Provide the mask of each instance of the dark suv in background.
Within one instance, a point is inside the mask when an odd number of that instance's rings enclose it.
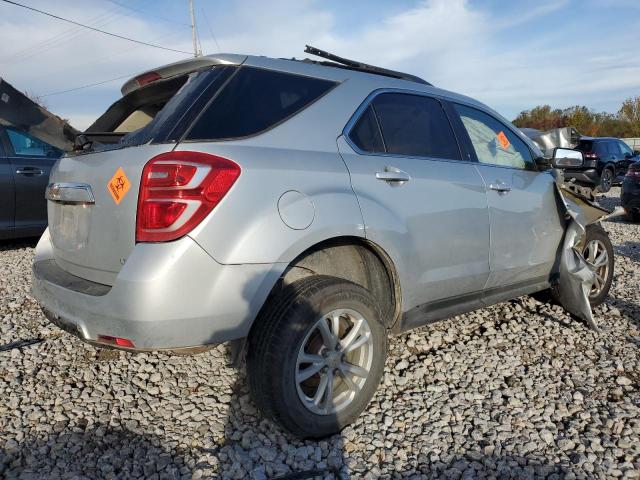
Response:
[[[614,183],[620,183],[630,164],[640,159],[640,152],[634,151],[624,142],[618,138],[600,137],[596,138],[588,137],[582,137],[575,149],[584,153],[584,162],[582,167],[566,169],[564,173],[567,180],[574,179],[580,183],[595,186],[602,192],[608,192]]]
[[[45,198],[45,190],[48,183],[50,170],[61,155],[63,151],[18,129],[0,125],[0,240],[12,238],[36,236],[40,236],[47,226],[47,206]]]

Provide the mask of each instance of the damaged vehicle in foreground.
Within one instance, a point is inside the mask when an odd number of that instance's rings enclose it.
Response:
[[[590,306],[603,302],[613,278],[613,252],[606,232],[595,222],[607,213],[559,185],[536,146],[496,112],[473,99],[442,90],[417,77],[356,62],[308,46],[306,51],[325,60],[303,61],[227,54],[195,58],[147,72],[123,84],[123,96],[77,140],[77,151],[62,158],[53,169],[48,189],[49,227],[38,244],[33,266],[33,294],[51,322],[94,345],[134,351],[198,351],[202,347],[231,341],[237,362],[246,360],[252,398],[263,414],[300,437],[322,437],[336,432],[355,420],[376,392],[384,369],[388,335],[526,294],[549,289],[569,311],[593,324]],[[570,163],[570,156],[558,153],[554,162]]]

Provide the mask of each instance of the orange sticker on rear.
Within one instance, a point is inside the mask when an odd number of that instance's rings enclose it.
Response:
[[[108,183],[107,187],[115,203],[119,204],[131,187],[131,183],[125,174],[122,168],[120,167]]]
[[[497,138],[503,148],[503,149],[507,149],[510,145],[510,143],[507,137],[502,130],[497,134]]]

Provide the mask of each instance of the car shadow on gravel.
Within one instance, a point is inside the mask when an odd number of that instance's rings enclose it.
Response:
[[[636,262],[640,262],[640,242],[632,241],[626,241],[620,245],[615,245],[614,247],[615,253],[625,256],[632,260]]]
[[[610,297],[607,301],[611,312],[611,307],[615,307],[619,313],[627,316],[633,324],[634,323],[640,329],[640,305],[624,298],[616,297]]]
[[[4,240],[0,240],[0,252],[4,251],[13,250],[17,250],[27,248],[35,248],[36,245],[39,239],[38,237],[33,237],[35,238],[18,239]]]
[[[487,478],[510,479],[550,479],[579,478],[580,473],[576,471],[571,461],[555,463],[540,455],[485,454],[477,451],[469,451],[461,454],[450,455],[451,459],[446,462],[437,462],[427,467],[418,467],[403,473],[394,472],[394,478],[453,479],[474,479]]]
[[[8,440],[0,450],[0,477],[8,479],[73,478],[93,479],[108,478],[159,478],[156,472],[161,469],[164,478],[181,478],[186,466],[183,457],[178,453],[173,453],[163,445],[160,439],[146,433],[139,433],[120,428],[97,424],[88,425],[84,430],[78,426],[72,428],[67,426],[66,422],[59,422],[54,429],[54,433],[35,434],[20,441]]]

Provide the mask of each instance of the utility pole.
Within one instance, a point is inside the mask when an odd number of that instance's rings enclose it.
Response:
[[[197,36],[197,32],[195,18],[194,8],[193,4],[193,0],[189,0],[189,6],[191,22],[192,36],[193,47],[194,53],[194,58],[202,55],[201,51],[198,49]]]

